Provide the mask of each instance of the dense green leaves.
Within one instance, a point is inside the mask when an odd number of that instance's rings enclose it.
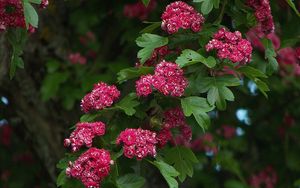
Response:
[[[121,83],[130,79],[132,79],[140,76],[146,74],[152,73],[154,70],[154,68],[152,67],[135,67],[133,68],[129,68],[121,70],[117,75],[118,75],[118,79],[117,77],[119,83]]]
[[[138,55],[137,55],[140,60],[141,64],[145,63],[146,60],[150,58],[155,48],[157,48],[168,44],[168,38],[153,34],[147,33],[144,34],[136,39],[136,43],[139,47],[143,47],[142,48],[138,53]]]
[[[192,177],[193,175],[194,170],[193,167],[197,162],[198,164],[198,160],[194,154],[191,149],[184,147],[178,146],[170,149],[166,150],[165,155],[165,160],[171,165],[180,173],[178,177],[181,182],[183,182],[186,178],[186,176]]]
[[[169,188],[178,188],[178,183],[175,178],[179,176],[179,172],[173,167],[162,161],[154,161],[153,163],[159,170],[167,182],[169,186]]]
[[[189,97],[182,99],[181,100],[181,105],[185,116],[189,116],[193,115],[195,118],[197,122],[204,130],[207,129],[210,124],[210,120],[208,115],[206,113],[214,109],[214,106],[209,104],[205,98],[198,97],[194,96],[191,97]]]
[[[121,109],[129,116],[131,116],[135,114],[136,110],[134,108],[139,105],[139,103],[136,99],[137,97],[135,93],[130,93],[130,94],[123,98],[120,102],[116,104],[116,107]]]
[[[146,181],[145,178],[142,177],[135,174],[126,174],[126,175],[119,177],[116,181],[117,187],[120,188],[142,188],[144,185]]]
[[[204,57],[195,51],[188,49],[184,49],[186,50],[183,50],[181,55],[177,58],[176,62],[180,67],[184,67],[190,65],[201,62],[202,63],[207,66],[207,67],[212,68],[216,65],[216,60],[212,57],[211,56],[207,58]]]

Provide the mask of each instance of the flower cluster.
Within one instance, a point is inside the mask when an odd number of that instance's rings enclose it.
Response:
[[[299,49],[298,51],[290,47],[286,47],[288,48],[283,48],[278,51],[277,55],[277,59],[281,68],[280,72],[281,76],[285,76],[290,74],[292,75],[299,76],[300,74],[300,64],[299,66],[300,61],[299,54]]]
[[[260,27],[253,27],[255,28],[251,28],[246,34],[247,39],[250,41],[253,47],[263,52],[265,49],[261,41],[262,38],[266,38],[270,40],[271,40],[275,50],[279,49],[280,47],[280,43],[281,43],[280,39],[274,32],[266,35],[263,33]]]
[[[17,27],[24,28],[26,27],[25,22],[24,14],[23,9],[22,1],[18,0],[6,0],[4,1],[0,1],[0,30],[6,30],[6,29],[11,27],[13,28]]]
[[[213,154],[216,154],[218,151],[217,146],[213,143],[214,139],[213,135],[209,133],[205,133],[200,137],[192,142],[191,144],[191,148],[195,151],[202,151]]]
[[[73,152],[77,151],[84,145],[86,145],[88,147],[92,147],[92,142],[94,137],[97,136],[101,136],[105,134],[105,124],[102,122],[85,123],[87,122],[83,123],[79,123],[76,125],[76,129],[71,133],[70,138],[65,139],[64,142],[65,147],[67,147],[71,146]]]
[[[70,162],[69,166],[66,170],[66,175],[70,177],[73,177],[82,181],[83,184],[88,188],[100,188],[100,182],[109,174],[110,170],[110,166],[114,162],[111,160],[110,153],[103,149],[91,148],[88,150],[79,157],[74,163]]]
[[[73,53],[69,54],[68,60],[73,64],[86,64],[87,60],[86,58],[79,53],[77,52],[78,53]]]
[[[156,146],[157,142],[156,137],[156,133],[148,130],[144,130],[140,128],[136,129],[125,129],[127,130],[121,132],[117,139],[116,143],[119,144],[123,143],[124,154],[127,158],[131,158],[136,157],[138,161],[144,158],[149,155],[150,156],[155,157],[156,155]]]
[[[152,88],[156,89],[163,94],[178,97],[182,96],[184,93],[185,88],[188,86],[188,82],[186,78],[184,77],[184,73],[182,69],[180,69],[178,65],[174,63],[170,62],[163,61],[157,65],[155,69],[154,75],[146,75],[141,77],[136,83],[136,91],[138,96],[147,96],[152,93]]]
[[[270,166],[261,171],[257,174],[256,175],[252,175],[250,179],[250,185],[255,188],[261,188],[259,187],[264,186],[266,188],[274,188],[277,182],[277,175],[273,168]]]
[[[185,29],[190,29],[195,32],[199,32],[205,20],[203,16],[199,13],[191,6],[190,6],[184,2],[180,1],[177,1],[172,3],[167,6],[165,11],[162,15],[161,17],[162,21],[161,28],[166,31],[170,34],[177,33],[180,28]]]
[[[223,59],[228,59],[235,63],[239,62],[242,64],[249,63],[251,59],[252,49],[251,43],[247,40],[242,38],[242,34],[238,31],[232,32],[227,31],[225,28],[221,28],[218,32],[214,34],[213,39],[209,41],[209,42],[206,46],[206,51],[210,51],[214,49],[216,49],[218,58]]]
[[[93,90],[84,97],[81,102],[81,107],[83,112],[87,113],[93,110],[99,110],[103,109],[112,105],[114,101],[115,101],[119,98],[120,94],[120,92],[115,85],[110,86],[103,82],[101,82],[99,83],[94,85],[94,86]]]
[[[128,4],[124,6],[124,11],[123,11],[125,16],[129,18],[139,18],[140,20],[144,20],[148,17],[149,13],[153,11],[156,8],[157,4],[155,0],[151,0],[147,7],[140,1],[136,3],[132,4]]]
[[[220,129],[217,130],[217,133],[221,135],[226,139],[228,139],[233,138],[236,134],[236,129],[232,126],[226,125],[222,125]]]
[[[49,5],[49,1],[47,0],[42,0],[40,6],[40,7],[44,9]]]
[[[270,3],[269,0],[247,0],[247,5],[255,10],[255,16],[258,22],[259,22],[259,26],[264,33],[267,34],[274,32],[275,28],[272,14],[271,13]]]
[[[170,141],[175,145],[188,145],[190,141],[192,138],[192,132],[191,128],[187,124],[185,120],[185,117],[181,108],[177,107],[175,108],[167,110],[169,111],[164,112],[164,119],[163,123],[162,128],[158,133],[157,138],[158,142],[158,146],[161,148],[163,147]],[[173,140],[172,132],[170,131],[174,128],[178,128],[180,130],[180,134],[178,134]]]

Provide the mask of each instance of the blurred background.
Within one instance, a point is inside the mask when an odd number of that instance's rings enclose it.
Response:
[[[8,74],[8,67],[10,48],[3,34],[0,33],[0,176],[0,188],[33,188],[56,187],[56,179],[59,171],[55,166],[67,151],[63,146],[63,139],[71,133],[70,127],[76,124],[82,114],[80,110],[80,99],[92,89],[93,84],[99,81],[114,83],[118,73],[121,69],[134,66],[137,62],[136,54],[139,48],[135,45],[135,39],[140,35],[140,31],[150,24],[144,21],[158,22],[166,5],[172,2],[167,0],[152,0],[147,9],[139,0],[124,0],[120,1],[78,0],[68,1],[50,0],[49,8],[40,12],[39,30],[29,36],[23,55],[26,68],[17,70],[15,78],[10,80]],[[249,183],[264,179],[266,188],[279,187],[283,188],[300,187],[300,65],[300,19],[284,0],[272,0],[271,4],[277,32],[270,37],[276,50],[280,70],[268,79],[270,90],[268,100],[259,92],[255,83],[245,79],[240,87],[234,90],[236,101],[228,104],[226,111],[215,111],[209,115],[214,119],[212,125],[205,134],[200,128],[194,136],[194,142],[192,146],[200,162],[195,168],[194,178],[189,178],[181,187],[197,187],[212,188],[217,187],[240,188],[235,179]],[[252,17],[245,17],[238,8],[227,6],[222,24],[240,31],[251,41],[255,49],[253,64],[260,69],[264,69],[264,54],[255,29],[250,29]],[[149,173],[147,180],[152,178],[153,182],[146,186],[151,187],[167,187],[159,174],[154,172],[154,174]],[[295,0],[296,8],[300,9],[300,0]],[[69,184],[69,187],[82,187],[81,184]],[[207,22],[214,17],[213,13],[207,18]],[[245,18],[250,25],[238,24],[245,22]],[[159,28],[156,32],[163,33]],[[205,147],[197,146],[204,143]],[[195,4],[196,9],[201,9]]]

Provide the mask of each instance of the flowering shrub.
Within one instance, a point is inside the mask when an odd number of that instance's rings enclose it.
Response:
[[[52,49],[46,67],[40,94],[44,102],[54,101],[62,103],[60,107],[67,109],[76,125],[71,128],[61,145],[66,147],[66,156],[56,165],[60,172],[57,178],[57,186],[65,188],[85,187],[89,188],[110,187],[124,188],[159,187],[216,187],[235,188],[288,187],[300,184],[296,173],[300,171],[297,148],[298,144],[296,121],[298,111],[290,104],[286,105],[278,102],[270,91],[280,91],[278,96],[287,95],[297,99],[299,91],[290,92],[288,86],[299,88],[298,78],[300,74],[300,42],[298,34],[286,39],[288,26],[281,20],[290,19],[272,13],[282,8],[291,12],[293,20],[299,12],[296,4],[292,1],[277,4],[266,0],[212,0],[174,1],[145,0],[133,2],[118,2],[117,8],[110,4],[101,10],[101,15],[93,16],[96,6],[95,1],[89,2],[79,1],[70,6],[71,19],[62,23],[73,25],[75,30],[70,34],[73,46],[69,50]],[[48,0],[28,0],[18,1],[8,0],[0,2],[0,29],[6,36],[12,47],[10,75],[13,79],[17,67],[24,67],[22,59],[26,57],[21,50],[24,46],[28,35],[38,26],[38,15],[35,8],[47,8]],[[118,26],[104,34],[97,29],[99,25],[109,22],[108,26],[115,21]],[[7,148],[10,144],[11,130],[4,128],[2,143]],[[267,97],[281,113],[281,120],[269,107]],[[148,26],[139,32],[135,30],[141,25],[141,20],[154,20],[158,22],[145,22]],[[93,11],[84,16],[83,6]],[[285,158],[288,170],[280,166],[284,162],[280,158]],[[286,152],[283,157],[275,157],[276,152]],[[110,50],[111,57],[100,56]],[[283,176],[287,173],[294,173],[287,179]],[[107,47],[107,43],[114,43],[112,48]],[[117,32],[115,40],[109,37]],[[7,177],[9,173],[2,173],[1,176]],[[135,37],[136,46],[131,45]],[[75,32],[79,37],[74,39]],[[53,109],[59,109],[55,104]]]

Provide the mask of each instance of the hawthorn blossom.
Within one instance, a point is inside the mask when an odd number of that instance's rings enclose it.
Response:
[[[205,133],[200,137],[191,142],[191,148],[195,151],[199,151],[210,152],[214,154],[215,154],[219,151],[214,143],[214,139],[213,135],[209,133]]]
[[[264,169],[257,174],[252,175],[250,179],[250,185],[254,188],[259,188],[263,186],[266,188],[275,188],[278,180],[277,174],[271,166],[269,166]]]
[[[252,49],[251,43],[247,40],[242,38],[242,34],[238,31],[232,32],[227,31],[225,28],[221,28],[218,32],[214,34],[213,39],[209,41],[209,42],[206,46],[206,51],[218,50],[217,51],[217,55],[219,59],[228,59],[235,63],[238,62],[241,64],[249,63],[251,61]]]
[[[299,76],[300,74],[300,67],[299,62],[300,64],[300,59],[298,53],[296,48],[296,50],[290,47],[286,47],[288,48],[283,48],[278,51],[277,54],[277,60],[281,69],[280,72],[281,76],[285,76],[290,74],[295,76]]]
[[[259,26],[263,32],[263,33],[268,34],[274,32],[275,28],[272,14],[271,13],[270,3],[269,0],[247,0],[247,5],[252,8],[254,9],[255,13],[256,20],[259,22]]]
[[[87,61],[86,57],[82,56],[81,54],[77,52],[78,53],[73,53],[69,54],[68,60],[73,64],[80,64],[82,65],[87,63]]]
[[[17,27],[24,28],[26,27],[25,23],[25,19],[24,14],[22,2],[21,0],[4,0],[6,1],[1,0],[0,3],[0,32],[1,30],[5,30],[8,28],[15,28]]]
[[[149,74],[147,75],[140,76],[142,77],[137,81],[136,82],[136,88],[137,88],[136,90],[137,96],[147,96],[152,93],[152,90],[153,76]]]
[[[236,131],[235,127],[227,125],[222,125],[220,129],[217,130],[217,133],[221,135],[226,139],[228,139],[232,138],[236,135]]]
[[[110,170],[110,165],[114,164],[111,158],[110,154],[107,150],[95,148],[91,148],[88,150],[80,156],[77,160],[73,162],[69,162],[69,166],[66,170],[66,175],[70,177],[73,177],[80,180],[84,185],[87,188],[100,188],[100,184],[107,175],[108,177]]]
[[[120,92],[115,85],[110,86],[103,82],[102,82],[95,84],[93,90],[85,96],[84,97],[81,101],[81,108],[83,112],[87,113],[93,110],[101,110],[112,105],[114,101],[115,101],[119,98],[120,94]]]
[[[137,2],[133,4],[128,4],[124,6],[124,11],[123,9],[124,16],[128,17],[129,18],[137,18],[141,20],[145,20],[151,12],[155,9],[157,5],[156,0],[151,0],[147,7],[140,1]]]
[[[105,127],[106,125],[102,122],[97,122],[89,123],[85,122],[83,123],[77,123],[76,128],[71,134],[69,138],[65,139],[64,142],[65,147],[67,147],[71,146],[73,152],[77,151],[84,145],[87,147],[92,147],[92,142],[94,137],[97,136],[101,136],[105,134]]]
[[[184,93],[185,88],[188,86],[188,82],[186,78],[184,77],[184,73],[182,69],[180,69],[178,65],[174,63],[170,62],[163,61],[157,65],[154,72],[154,75],[149,75],[143,76],[137,81],[136,82],[136,92],[138,96],[147,96],[152,93],[152,88],[154,88],[160,92],[161,93],[167,96],[168,95],[176,97],[181,97]]]
[[[168,110],[164,112],[164,119],[162,124],[162,128],[158,133],[157,138],[158,142],[158,146],[161,148],[165,146],[169,141],[174,145],[183,145],[188,146],[192,138],[192,130],[190,126],[186,123],[185,117],[181,108],[180,107],[176,107]],[[179,133],[175,135],[172,134],[171,130],[175,129],[175,128],[179,130]]]
[[[162,21],[161,28],[171,34],[177,33],[180,28],[185,29],[190,29],[195,32],[199,32],[205,20],[203,16],[199,13],[191,6],[190,6],[184,2],[180,1],[176,1],[168,5],[165,10],[161,17]]]
[[[179,97],[183,95],[186,87],[188,86],[188,82],[186,78],[184,77],[184,73],[182,69],[180,69],[178,65],[175,63],[164,61],[161,62],[161,63],[156,66],[152,84],[158,91],[165,95],[171,95],[169,96]]]
[[[49,5],[49,0],[42,0],[40,6],[43,10],[44,9]]]
[[[148,156],[156,157],[156,143],[157,145],[156,133],[148,130],[144,130],[140,128],[136,129],[125,129],[127,130],[121,132],[116,141],[117,145],[123,143],[124,154],[127,158],[131,158],[136,157],[138,161]]]
[[[272,40],[271,41],[273,45],[275,50],[278,50],[280,47],[280,42],[281,44],[280,38],[275,34],[277,33],[270,33],[266,35],[262,32],[260,27],[253,27],[255,28],[251,28],[246,34],[247,39],[250,41],[253,47],[261,51],[264,51],[265,49],[261,41],[262,38],[266,38],[270,40]]]

